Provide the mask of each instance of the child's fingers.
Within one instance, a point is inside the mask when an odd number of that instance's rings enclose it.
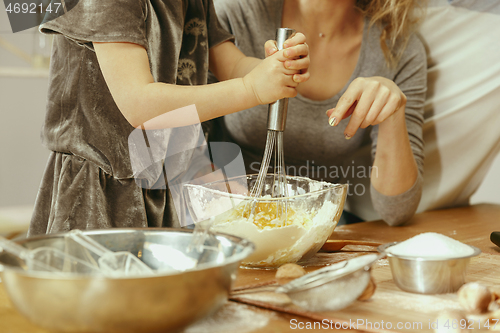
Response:
[[[309,53],[309,48],[307,44],[301,44],[296,46],[288,48],[284,50],[284,56],[290,59],[300,58],[303,57],[307,57]]]
[[[287,87],[283,89],[284,94],[283,98],[293,98],[297,96],[297,90],[293,87]]]
[[[273,67],[280,72],[281,72],[288,75],[299,74],[301,73],[301,69],[299,69],[287,68],[285,62],[290,60],[284,57],[282,49],[266,59],[266,61],[272,61],[274,62]],[[277,62],[273,61],[277,60]]]
[[[270,56],[277,52],[278,50],[277,46],[276,41],[272,40],[268,40],[267,42],[266,40],[265,47],[266,57]]]
[[[276,52],[271,56],[274,57],[280,61],[284,63],[285,61],[289,60],[288,58],[284,56],[284,50],[281,50]]]
[[[289,69],[285,68],[283,71],[284,74],[292,76],[292,75],[297,74],[301,74],[301,71],[299,70],[293,69]]]
[[[308,68],[310,64],[310,58],[308,57],[305,58],[293,60],[286,60],[284,63],[285,68],[289,69],[304,70],[308,69]]]
[[[286,40],[283,46],[284,49],[295,46],[300,44],[304,44],[306,42],[306,38],[305,35],[299,32],[298,32],[293,35],[293,36]]]
[[[298,74],[293,75],[293,80],[298,83],[306,82],[310,77],[310,73],[308,72],[304,72],[306,73]]]
[[[294,75],[285,75],[281,78],[280,83],[281,86],[285,87],[291,87],[295,88],[298,86],[298,82],[295,81],[294,78],[295,73]]]

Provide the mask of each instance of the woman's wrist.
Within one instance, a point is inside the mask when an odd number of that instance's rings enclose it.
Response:
[[[403,105],[388,118],[383,122],[379,124],[379,132],[388,132],[392,134],[399,133],[403,128],[406,133],[405,105],[404,103]]]
[[[383,194],[392,196],[403,193],[412,187],[418,175],[418,171],[410,144],[406,126],[405,111],[405,104],[401,108],[379,125],[376,152],[374,164],[378,171],[378,177],[372,177],[372,183],[375,189]]]

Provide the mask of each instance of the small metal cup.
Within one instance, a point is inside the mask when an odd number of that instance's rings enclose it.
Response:
[[[399,256],[386,252],[389,262],[394,282],[402,290],[415,293],[426,294],[434,294],[451,293],[456,291],[465,283],[466,269],[471,258],[480,254],[481,250],[475,247],[471,246],[474,250],[473,254],[464,257],[447,259],[436,259]],[[381,245],[377,248],[379,252],[384,252],[389,247],[397,244],[397,242],[393,242]]]

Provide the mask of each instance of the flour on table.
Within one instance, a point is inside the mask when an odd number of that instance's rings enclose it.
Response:
[[[229,301],[225,306],[212,316],[202,320],[188,327],[183,333],[232,333],[236,332],[241,333],[247,333],[256,331],[266,326],[273,315],[269,316],[251,309],[248,305],[238,304]]]

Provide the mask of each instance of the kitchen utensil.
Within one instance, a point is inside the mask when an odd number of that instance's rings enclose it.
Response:
[[[192,240],[188,247],[187,251],[190,252],[193,250],[200,252],[204,251],[203,250],[203,245],[213,223],[213,218],[210,218],[210,219],[196,223],[195,224],[195,228],[194,228]]]
[[[480,254],[481,250],[475,247],[471,246],[474,250],[473,254],[464,257],[447,259],[439,258],[434,259],[428,258],[411,257],[395,255],[387,252],[387,255],[394,282],[402,290],[415,293],[428,294],[434,294],[449,293],[457,291],[465,282],[466,268],[471,258]],[[393,242],[382,245],[378,247],[379,252],[385,252],[387,248],[397,244],[397,242]]]
[[[286,173],[284,161],[283,136],[283,131],[285,130],[288,102],[287,98],[277,101],[269,105],[268,114],[268,129],[265,150],[258,176],[251,190],[250,196],[256,199],[262,196],[271,159],[274,152],[274,159],[273,180],[271,194],[272,198],[288,197],[288,190],[286,182]],[[267,208],[276,210],[276,223],[281,224],[286,220],[287,210],[287,200],[277,201],[274,207]],[[284,42],[295,33],[295,30],[286,28],[278,28],[276,32],[277,49],[282,51]],[[257,200],[252,201],[248,201],[246,209],[250,214],[254,214],[257,207]]]
[[[356,300],[365,290],[370,280],[370,270],[373,263],[386,255],[369,254],[333,264],[314,271],[281,286],[277,283],[273,285],[238,291],[232,293],[231,296],[241,296],[246,294],[272,291],[285,294],[290,298],[293,303],[309,311],[332,311],[339,310],[346,307]]]
[[[29,250],[12,241],[0,236],[0,249],[11,254],[22,260],[19,263],[23,269],[39,272],[49,272],[53,274],[60,275],[66,273],[71,273],[78,272],[84,274],[99,274],[99,268],[57,249],[48,247],[40,247],[33,250]]]
[[[5,289],[14,306],[25,316],[34,323],[51,331],[62,332],[87,332],[125,333],[174,332],[215,311],[226,302],[232,282],[235,278],[241,260],[248,256],[253,250],[253,245],[244,239],[228,235],[216,234],[218,252],[213,251],[204,263],[184,272],[169,273],[143,277],[110,278],[80,274],[59,276],[46,272],[24,271],[19,261],[9,253],[0,252],[0,275]],[[165,246],[176,249],[196,262],[200,254],[195,251],[186,254],[187,246],[191,239],[193,233],[186,229],[113,229],[89,231],[83,233],[111,251],[127,251],[137,256],[155,271],[172,265],[171,259],[165,257],[163,250]],[[31,250],[42,247],[65,248],[65,234],[51,234],[38,236],[19,241],[22,246]],[[205,246],[213,246],[211,238],[207,238]]]
[[[196,222],[214,218],[212,230],[232,234],[249,239],[256,245],[256,251],[243,262],[244,266],[259,267],[277,267],[287,263],[292,263],[309,258],[317,252],[332,233],[341,216],[347,192],[347,185],[329,183],[317,181],[302,177],[295,177],[287,176],[287,184],[289,197],[281,198],[273,198],[269,195],[261,198],[254,198],[248,195],[224,192],[220,190],[221,181],[199,185],[188,184],[184,185],[186,202],[191,215]],[[276,226],[272,221],[275,217],[275,210],[265,210],[269,206],[273,207],[281,200],[287,200],[289,214],[283,226]],[[246,182],[251,185],[258,176],[253,175],[230,178],[230,181],[237,183]],[[271,194],[274,182],[274,175],[267,175],[265,181],[264,194]],[[245,210],[248,204],[254,201],[261,211],[255,215],[245,214]]]
[[[496,245],[500,247],[500,232],[492,232],[490,236],[490,240]]]
[[[305,309],[312,311],[334,311],[344,308],[356,300],[363,292],[370,281],[370,270],[372,264],[383,257],[385,255],[369,254],[338,263],[322,268],[275,289],[279,293],[286,293],[291,299],[293,303]]]
[[[110,277],[122,277],[129,276],[152,275],[154,274],[153,270],[138,258],[129,252],[125,251],[114,252],[109,250],[85,234],[80,230],[72,230],[65,235],[66,239],[66,244],[65,251],[66,255],[70,254],[74,257],[84,260],[88,260],[89,264],[95,263],[97,258],[98,265],[96,268],[103,274]]]
[[[205,259],[210,257],[210,251],[218,251],[217,239],[213,237],[213,235],[210,229],[215,219],[211,218],[210,219],[196,223],[191,241],[188,246],[187,253],[195,250],[199,255],[196,261],[195,266],[205,263]],[[211,240],[212,245],[210,247],[206,243],[206,239],[209,237],[213,238]],[[221,252],[219,255],[223,255]]]
[[[335,252],[340,250],[344,247],[349,245],[362,246],[370,246],[377,247],[381,245],[381,243],[368,241],[346,240],[327,240],[323,245],[321,248],[321,251],[328,252]]]

